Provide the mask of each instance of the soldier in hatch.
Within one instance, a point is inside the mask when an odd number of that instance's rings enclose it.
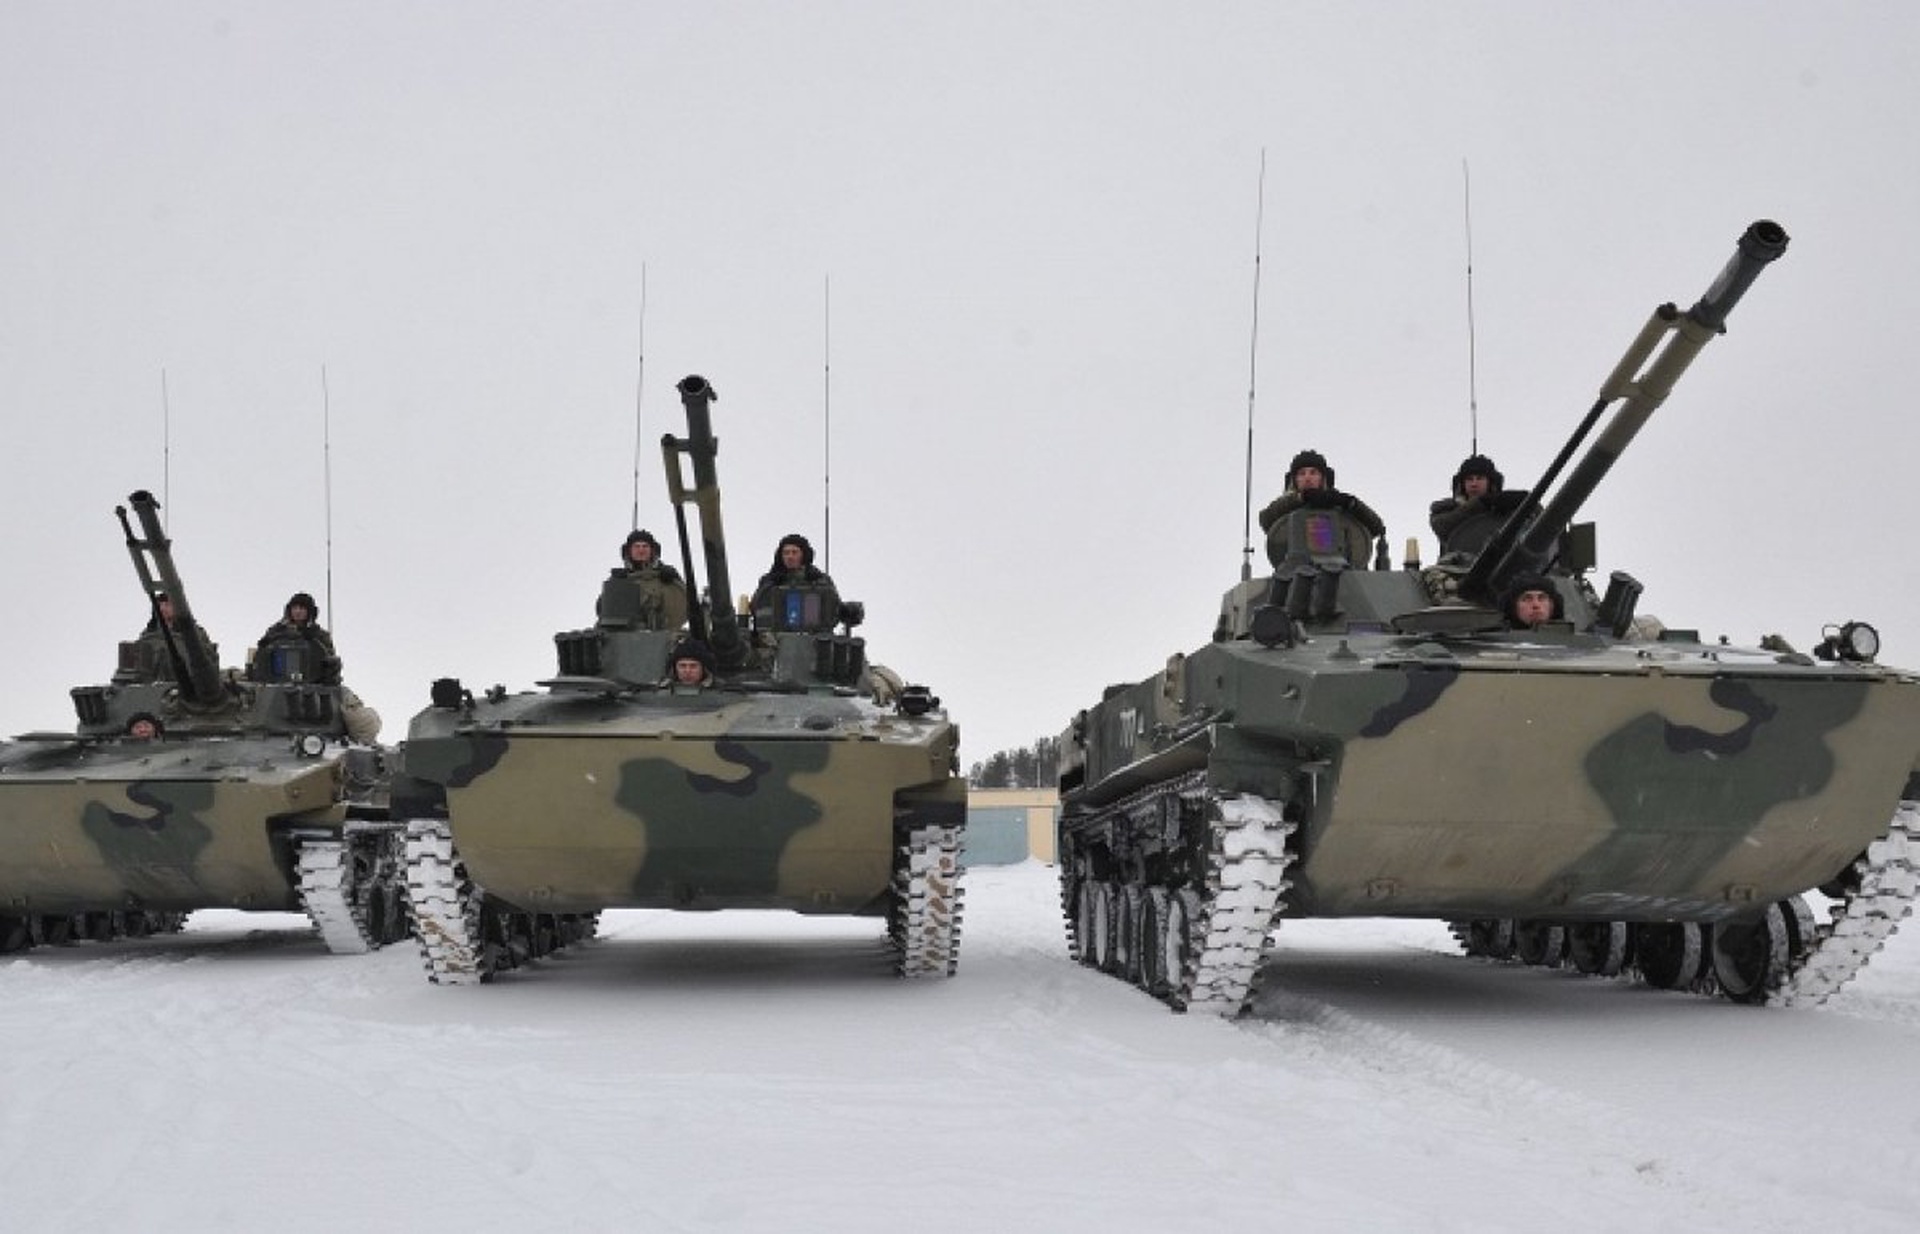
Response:
[[[187,652],[186,637],[192,637],[196,641],[208,661],[217,665],[217,651],[204,630],[196,622],[190,632],[180,628],[171,598],[163,592],[153,596],[153,614],[138,638],[141,663],[148,667],[146,680],[158,682],[174,682],[180,680],[176,667],[175,654],[184,662]]]
[[[779,630],[830,630],[842,618],[839,594],[831,577],[813,565],[814,551],[808,539],[796,533],[781,538],[770,570],[760,578],[751,606],[757,629],[763,632]]]
[[[620,550],[621,566],[613,570],[596,603],[596,619],[600,625],[671,631],[682,627],[686,620],[685,582],[675,569],[661,560],[660,542],[647,530],[636,529],[628,534]]]
[[[708,645],[698,640],[688,639],[678,644],[670,654],[670,676],[667,684],[672,688],[707,688],[713,684],[714,655]]]
[[[1499,522],[1526,498],[1526,491],[1507,492],[1504,488],[1504,477],[1489,457],[1475,453],[1462,461],[1453,479],[1451,496],[1431,503],[1429,525],[1437,538],[1442,556],[1452,553],[1477,554],[1498,528]]]
[[[1532,629],[1544,623],[1563,619],[1564,607],[1562,599],[1552,580],[1541,574],[1522,573],[1515,576],[1502,594],[1500,608],[1507,627],[1515,629]]]
[[[1280,566],[1286,550],[1285,541],[1272,533],[1289,515],[1302,508],[1335,509],[1347,512],[1374,540],[1385,534],[1384,522],[1364,501],[1352,494],[1340,492],[1335,486],[1334,472],[1323,455],[1310,448],[1295,455],[1290,464],[1284,491],[1259,514],[1259,526],[1268,536],[1268,555],[1274,566]]]
[[[330,633],[318,623],[319,606],[310,593],[296,592],[285,602],[281,619],[268,627],[257,642],[248,664],[248,679],[260,681],[281,681],[294,679],[340,688],[341,715],[350,739],[372,745],[382,726],[377,712],[366,704],[341,681],[342,665]],[[290,678],[288,664],[302,665],[300,678]],[[296,650],[305,652],[296,660],[289,660],[285,653]]]

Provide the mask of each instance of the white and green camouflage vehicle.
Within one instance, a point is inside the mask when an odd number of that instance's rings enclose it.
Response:
[[[1448,921],[1469,953],[1609,975],[1631,971],[1657,987],[1709,990],[1746,1003],[1819,1002],[1850,977],[1908,913],[1920,883],[1920,676],[1874,663],[1879,638],[1863,623],[1838,624],[1811,657],[1770,638],[1762,648],[1718,645],[1634,616],[1640,584],[1616,572],[1602,598],[1586,583],[1591,541],[1570,520],[1756,276],[1787,244],[1777,224],[1753,225],[1721,276],[1690,312],[1663,305],[1629,349],[1583,426],[1468,568],[1394,571],[1366,568],[1368,535],[1338,508],[1303,507],[1275,527],[1277,571],[1226,593],[1213,641],[1079,713],[1063,739],[1059,868],[1073,954],[1175,1006],[1232,1015],[1247,1008],[1271,934],[1287,917],[1423,917]],[[1513,578],[1545,571],[1565,604],[1561,621],[1513,629],[1494,604]],[[1548,502],[1539,500],[1612,402],[1620,408]],[[1820,922],[1806,897],[1818,892],[1828,915]]]
[[[707,686],[676,685],[668,669],[677,631],[645,628],[617,580],[608,582],[596,627],[556,635],[560,673],[537,692],[490,691],[477,699],[452,678],[435,682],[432,705],[413,719],[394,780],[394,814],[408,825],[408,895],[431,981],[443,983],[486,981],[502,970],[590,934],[603,908],[778,908],[813,914],[864,915],[884,919],[900,974],[951,975],[957,962],[965,786],[958,774],[957,731],[929,692],[866,662],[864,639],[850,634],[859,608],[810,595],[783,596],[775,611],[796,618],[747,630],[731,607],[707,381],[692,375],[679,383],[690,435],[662,440],[670,492],[679,522],[694,636],[711,644],[716,673]],[[699,514],[711,605],[699,603],[687,537],[687,505]],[[692,459],[693,485],[683,481],[681,457]]]
[[[263,648],[254,678],[220,671],[215,647],[186,635],[124,642],[113,681],[71,691],[79,722],[75,732],[29,732],[0,750],[0,949],[177,930],[188,912],[203,908],[307,912],[335,953],[360,953],[406,936],[399,835],[388,823],[384,751],[348,739],[341,686],[317,683],[320,665],[306,663],[302,647]],[[170,599],[180,631],[197,629],[151,494],[141,491],[129,497],[140,531],[117,509],[138,576],[157,614],[160,597]]]

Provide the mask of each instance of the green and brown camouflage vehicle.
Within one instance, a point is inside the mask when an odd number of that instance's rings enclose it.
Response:
[[[111,683],[74,688],[77,731],[29,733],[0,749],[0,952],[31,945],[178,929],[186,913],[203,908],[307,912],[334,953],[363,952],[406,935],[399,835],[387,820],[384,751],[348,740],[339,686],[313,683],[320,669],[300,646],[261,647],[253,680],[220,670],[217,649],[199,634],[152,496],[142,490],[128,498],[141,527],[137,533],[122,506],[116,512],[155,619],[146,636],[123,644]],[[160,621],[161,600],[171,604],[172,627]]]
[[[1765,264],[1785,251],[1785,231],[1761,221],[1693,310],[1661,306],[1602,388],[1601,397],[1539,483],[1470,563],[1415,570],[1366,569],[1369,536],[1338,508],[1305,506],[1271,529],[1274,576],[1246,580],[1226,594],[1213,641],[1079,714],[1063,739],[1059,864],[1072,953],[1175,1006],[1233,1015],[1245,1009],[1272,931],[1287,917],[1424,917],[1448,921],[1469,952],[1608,975],[1630,970],[1657,987],[1714,990],[1741,1002],[1819,1002],[1853,974],[1908,911],[1916,893],[1920,677],[1873,663],[1879,639],[1863,622],[1837,626],[1812,657],[1770,637],[1757,649],[1699,642],[1698,634],[1634,617],[1640,584],[1616,572],[1602,598],[1587,584],[1592,534],[1569,521]],[[1512,580],[1543,571],[1564,605],[1560,620],[1514,629],[1495,605]],[[1540,501],[1600,415],[1617,399],[1621,406],[1549,502]],[[1829,920],[1817,924],[1804,896],[1817,890],[1829,899]]]
[[[600,909],[762,909],[884,917],[900,974],[951,975],[957,962],[965,785],[958,772],[957,731],[930,692],[866,661],[865,640],[850,633],[862,613],[826,589],[786,588],[746,627],[732,609],[710,414],[714,391],[702,377],[678,383],[690,434],[661,443],[687,571],[685,590],[693,637],[710,645],[715,673],[707,685],[676,684],[669,657],[684,634],[643,616],[682,609],[641,600],[617,577],[604,584],[596,627],[556,635],[560,673],[537,692],[472,694],[451,678],[438,681],[398,754],[393,810],[408,823],[408,895],[431,981],[484,982],[501,970],[591,933]],[[687,505],[697,509],[712,605],[700,603],[688,537]],[[684,482],[682,457],[692,460],[693,485]]]

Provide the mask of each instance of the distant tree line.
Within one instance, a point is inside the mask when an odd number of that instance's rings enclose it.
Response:
[[[996,752],[983,761],[975,762],[968,773],[968,786],[976,788],[1053,788],[1057,783],[1059,759],[1059,739],[1044,737],[1035,741],[1031,746]]]

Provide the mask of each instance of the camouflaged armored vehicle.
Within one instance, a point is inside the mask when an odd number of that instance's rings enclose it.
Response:
[[[485,981],[501,970],[592,932],[599,910],[756,908],[884,917],[900,974],[951,975],[956,965],[961,903],[959,853],[965,817],[965,782],[958,777],[957,732],[931,694],[866,661],[864,640],[851,634],[860,612],[823,588],[780,588],[746,626],[732,608],[710,418],[711,386],[692,375],[678,383],[690,434],[661,443],[687,571],[684,605],[663,604],[616,577],[604,584],[595,627],[556,635],[560,673],[536,692],[489,691],[478,699],[451,678],[434,683],[432,706],[415,717],[398,757],[393,810],[408,826],[408,891],[430,978],[440,984]],[[707,685],[678,685],[668,671],[680,613],[691,616],[694,637],[711,645],[715,672]],[[687,505],[697,509],[712,605],[699,603],[687,532]],[[683,479],[682,457],[692,460],[693,485]]]
[[[1709,644],[1634,616],[1640,584],[1617,572],[1601,597],[1586,584],[1590,542],[1569,520],[1763,267],[1785,249],[1785,232],[1765,221],[1747,231],[1732,262],[1690,312],[1663,305],[1637,338],[1558,460],[1468,566],[1417,572],[1365,568],[1367,539],[1338,509],[1304,507],[1273,528],[1274,576],[1245,581],[1226,594],[1213,641],[1079,714],[1063,740],[1059,860],[1071,945],[1077,959],[1134,983],[1174,1006],[1234,1015],[1245,1007],[1271,932],[1288,917],[1426,917],[1449,921],[1469,952],[1610,975],[1630,970],[1657,987],[1714,990],[1743,1002],[1819,1002],[1851,976],[1907,912],[1916,892],[1916,756],[1920,754],[1920,678],[1873,662],[1878,636],[1858,622],[1835,628],[1813,657],[1771,639],[1762,649]],[[1560,620],[1512,629],[1494,605],[1511,580],[1543,570],[1564,604]],[[1621,405],[1550,501],[1540,501],[1607,406]],[[1830,914],[1818,923],[1805,897],[1818,891]]]
[[[177,929],[187,913],[204,907],[307,912],[335,953],[363,952],[406,935],[398,835],[387,823],[384,752],[347,740],[340,686],[313,684],[320,671],[300,646],[261,647],[255,681],[221,672],[216,648],[199,633],[151,494],[136,491],[129,499],[141,528],[137,534],[123,506],[117,510],[135,568],[156,617],[146,636],[123,644],[112,682],[72,690],[79,725],[73,733],[26,733],[0,751],[0,950],[85,937],[99,939]],[[174,614],[171,626],[159,620],[164,598]]]

